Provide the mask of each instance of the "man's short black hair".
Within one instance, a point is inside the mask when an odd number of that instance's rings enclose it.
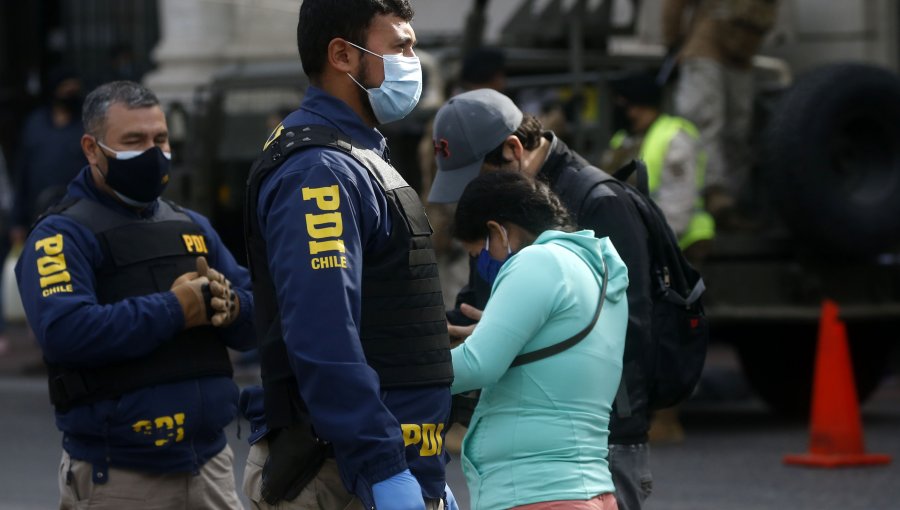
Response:
[[[540,141],[543,134],[543,127],[539,119],[528,113],[524,113],[522,121],[516,131],[512,133],[519,139],[522,144],[524,149],[530,151],[535,149],[540,145]],[[496,166],[501,166],[511,162],[502,155],[505,141],[485,155],[484,159],[484,163]]]
[[[414,12],[408,0],[305,0],[301,3],[297,28],[297,45],[304,71],[311,79],[317,78],[325,67],[328,44],[335,38],[341,38],[365,48],[367,30],[376,15],[394,14],[407,21],[413,20]]]
[[[129,109],[148,108],[160,105],[158,98],[151,90],[136,82],[123,80],[106,83],[98,87],[88,94],[83,104],[82,117],[85,132],[102,141],[106,125],[108,111],[111,105],[119,103]]]

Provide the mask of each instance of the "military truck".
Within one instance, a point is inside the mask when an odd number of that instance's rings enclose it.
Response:
[[[861,64],[838,64],[822,67],[800,77],[772,103],[759,132],[760,158],[751,195],[754,228],[719,232],[711,257],[701,268],[709,285],[708,310],[715,337],[734,342],[749,382],[765,401],[784,413],[805,414],[811,390],[816,334],[822,299],[837,301],[842,319],[846,321],[859,398],[864,401],[878,386],[897,342],[900,320],[900,149],[900,79],[893,71]]]

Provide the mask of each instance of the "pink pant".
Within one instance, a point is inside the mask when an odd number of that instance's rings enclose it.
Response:
[[[572,500],[543,502],[513,507],[511,510],[618,510],[618,506],[615,498],[612,493],[604,493],[586,501],[578,501]]]

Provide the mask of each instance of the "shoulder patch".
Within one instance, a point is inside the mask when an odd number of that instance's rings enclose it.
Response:
[[[63,251],[64,241],[63,235],[58,233],[52,236],[46,237],[35,242],[34,249],[41,255],[36,259],[37,270],[40,277],[40,286],[42,290],[42,296],[46,298],[51,295],[59,293],[72,293],[72,279],[67,267]]]
[[[266,150],[271,144],[273,142],[279,137],[284,129],[283,123],[279,123],[278,125],[269,136],[263,147],[263,150]]]
[[[346,250],[342,239],[343,227],[342,215],[339,209],[340,205],[340,194],[338,185],[334,185],[326,187],[312,188],[306,187],[302,188],[302,197],[304,201],[311,201],[318,212],[305,215],[306,227],[309,238],[309,252],[312,257],[310,266],[315,270],[335,268],[347,268],[347,260],[344,254]]]

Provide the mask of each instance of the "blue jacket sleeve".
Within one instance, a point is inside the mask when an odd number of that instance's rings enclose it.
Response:
[[[405,469],[404,444],[398,422],[382,402],[378,377],[366,362],[360,341],[361,294],[363,253],[368,243],[376,242],[380,232],[387,232],[375,196],[382,191],[373,189],[364,168],[353,172],[345,165],[330,163],[327,156],[312,166],[301,169],[286,165],[266,182],[261,190],[259,220],[267,248],[270,273],[275,285],[281,315],[282,329],[292,369],[318,435],[333,443],[337,460],[344,479],[356,494],[366,493],[372,485]]]
[[[194,221],[200,225],[204,232],[206,239],[211,240],[214,256],[208,262],[210,266],[220,272],[231,282],[232,288],[238,296],[240,301],[240,310],[238,318],[227,327],[220,330],[220,336],[228,347],[241,351],[246,351],[256,347],[256,342],[253,321],[253,299],[249,271],[238,264],[233,255],[224,244],[218,234],[212,227],[207,218],[193,211],[187,211]]]
[[[174,293],[166,292],[131,298],[111,304],[101,305],[97,301],[93,268],[98,266],[102,255],[97,241],[87,229],[63,217],[55,216],[44,220],[28,237],[16,268],[16,276],[26,315],[47,360],[74,368],[84,368],[104,365],[145,355],[183,329],[183,314]]]

